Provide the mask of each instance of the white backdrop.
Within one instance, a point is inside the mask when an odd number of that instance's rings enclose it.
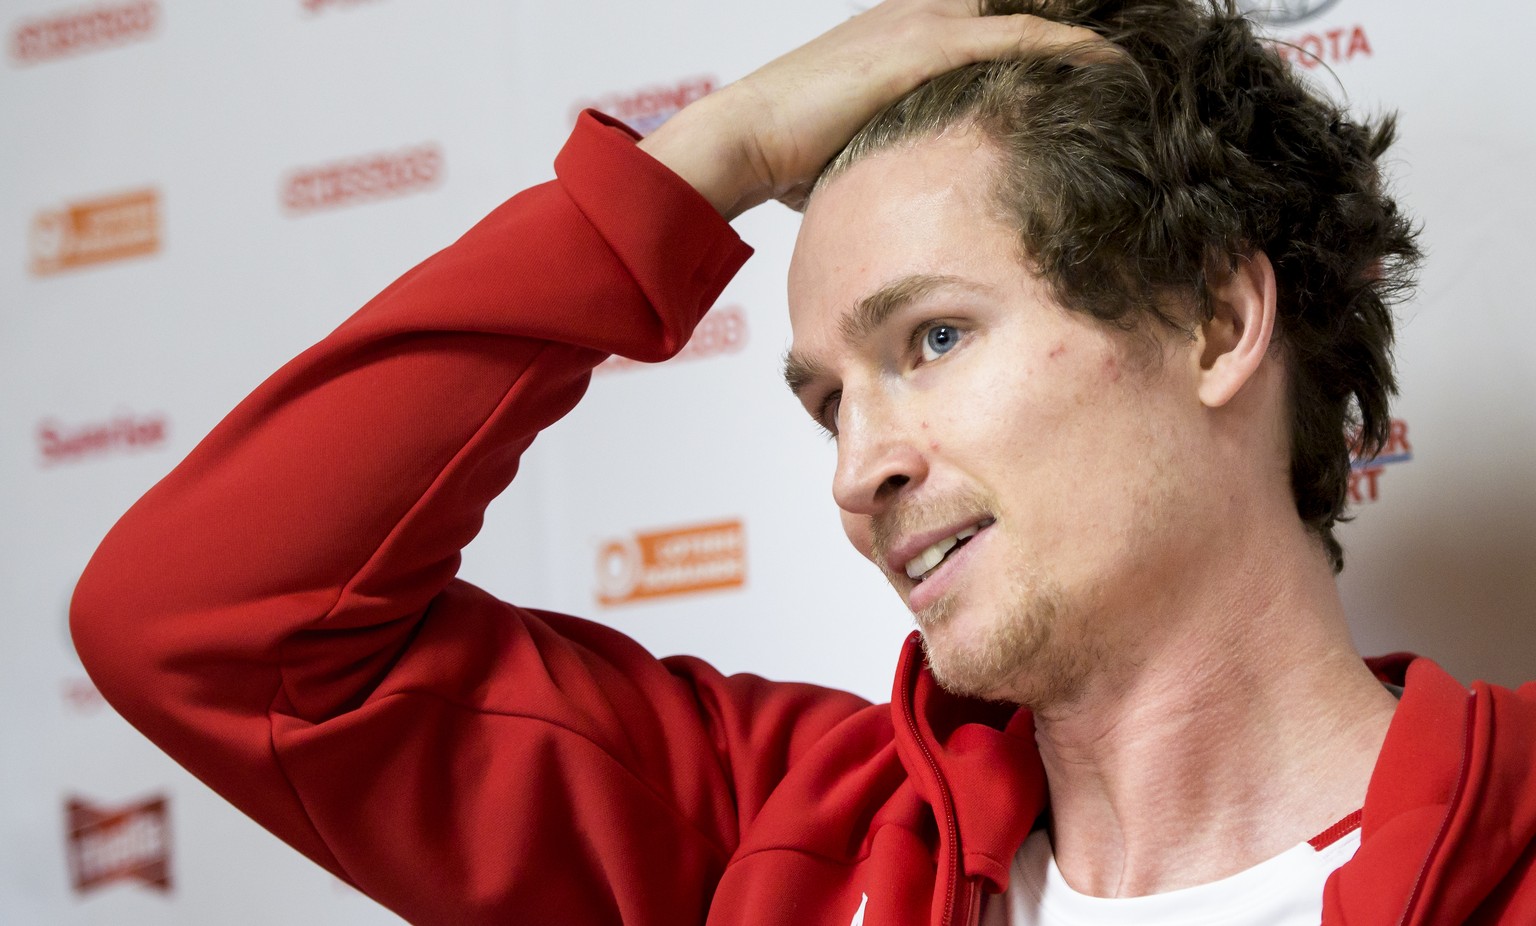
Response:
[[[386,923],[399,921],[285,848],[182,772],[100,703],[73,654],[64,624],[72,583],[111,522],[265,375],[517,189],[544,179],[578,106],[594,102],[648,130],[689,99],[735,78],[855,11],[846,0],[727,4],[704,0],[562,4],[507,0],[268,0],[260,2],[0,0],[0,218],[0,584],[8,604],[0,656],[0,922],[21,924]],[[1349,554],[1342,586],[1361,649],[1433,654],[1456,675],[1512,683],[1536,672],[1536,321],[1529,302],[1536,153],[1535,67],[1527,54],[1536,8],[1511,1],[1462,6],[1418,0],[1315,0],[1274,5],[1312,14],[1270,29],[1328,65],[1298,64],[1360,110],[1400,109],[1404,133],[1392,163],[1401,198],[1424,223],[1429,260],[1419,298],[1402,311],[1400,439],[1385,465],[1360,471],[1358,519],[1341,532]],[[465,558],[465,575],[506,598],[606,620],[660,652],[698,652],[727,670],[835,684],[881,700],[909,618],[879,577],[843,541],[829,494],[832,453],[784,390],[777,371],[788,337],[782,284],[797,217],[774,205],[737,222],[759,253],[724,294],[719,313],[684,356],[655,368],[620,363],[600,370],[581,408],[543,437]],[[718,588],[606,605],[599,598],[630,598],[636,549],[714,574]],[[651,584],[651,593],[675,590],[676,570]]]

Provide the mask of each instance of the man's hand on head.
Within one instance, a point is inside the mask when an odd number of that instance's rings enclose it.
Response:
[[[1089,56],[1100,46],[1110,54],[1113,47],[1092,31],[1028,15],[978,16],[974,0],[886,0],[721,90],[687,107],[641,142],[641,147],[690,183],[728,219],[772,198],[799,209],[820,170],[870,118],[891,102],[930,79],[955,68],[985,60],[1058,52],[1082,45]]]

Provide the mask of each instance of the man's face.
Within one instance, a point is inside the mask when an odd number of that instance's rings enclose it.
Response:
[[[998,220],[992,196],[994,152],[975,132],[964,131],[868,157],[824,186],[808,206],[790,270],[789,293],[794,344],[786,374],[808,412],[836,435],[838,461],[833,488],[846,533],[858,550],[879,565],[917,618],[936,676],[952,690],[1037,704],[1070,699],[1105,658],[1138,632],[1134,613],[1158,595],[1178,559],[1188,470],[1176,436],[1199,406],[1183,352],[1170,349],[1161,359],[1093,318],[1060,308],[1019,257],[1016,234]]]

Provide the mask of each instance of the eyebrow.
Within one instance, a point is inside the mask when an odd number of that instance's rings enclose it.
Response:
[[[973,291],[986,288],[957,276],[936,274],[914,274],[889,282],[864,298],[850,311],[839,320],[838,326],[845,343],[856,344],[877,330],[897,311],[941,289],[959,288]],[[825,366],[790,350],[785,357],[783,376],[790,390],[798,396],[809,383],[825,375]]]

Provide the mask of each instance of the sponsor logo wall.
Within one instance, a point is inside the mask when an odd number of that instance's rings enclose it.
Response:
[[[0,650],[0,777],[17,784],[0,797],[0,923],[206,924],[239,917],[252,922],[383,924],[400,920],[346,890],[215,798],[114,715],[59,637],[59,601],[110,524],[264,376],[516,190],[549,178],[558,140],[583,108],[599,108],[646,134],[684,107],[825,25],[825,5],[794,0],[761,35],[732,34],[703,0],[526,9],[494,0],[467,0],[450,16],[421,0],[304,0],[213,8],[181,3],[21,0],[0,21],[7,43],[0,100],[12,116],[0,154],[8,248],[0,277],[0,461],[9,495],[0,527],[0,579],[18,616]],[[1536,675],[1536,583],[1527,567],[1536,551],[1536,400],[1524,371],[1536,367],[1536,319],[1515,273],[1534,239],[1520,205],[1536,192],[1527,170],[1536,121],[1519,90],[1535,78],[1520,38],[1536,30],[1536,6],[1503,6],[1498,30],[1425,0],[1250,0],[1241,4],[1290,63],[1365,111],[1401,110],[1403,143],[1391,164],[1394,188],[1425,225],[1430,258],[1422,293],[1400,327],[1402,392],[1387,447],[1352,466],[1344,589],[1358,638],[1367,650],[1425,650],[1462,677],[1511,682]],[[622,628],[659,653],[689,650],[726,667],[847,687],[883,700],[906,618],[891,591],[846,545],[830,499],[831,455],[785,391],[777,371],[786,340],[784,279],[794,220],[766,209],[737,222],[758,254],[677,357],[658,368],[615,357],[599,365],[583,406],[533,445],[517,482],[467,556],[465,578],[531,606],[571,611]],[[710,22],[680,55],[668,43],[675,22]]]
[[[52,418],[40,422],[37,433],[40,458],[44,466],[159,448],[166,442],[168,425],[165,416],[156,414],[140,416],[124,413],[105,421],[69,425]]]
[[[671,83],[603,94],[595,98],[579,100],[570,108],[571,122],[585,109],[595,109],[623,121],[642,135],[648,134],[688,104],[707,95],[720,85],[716,77],[709,76],[688,77]]]
[[[287,212],[294,215],[325,209],[336,208],[430,189],[438,183],[443,173],[443,155],[436,144],[425,144],[399,151],[346,159],[333,163],[294,171],[283,184],[282,203]]]
[[[1341,0],[1239,0],[1238,5],[1250,18],[1269,27],[1273,35],[1273,45],[1283,58],[1293,65],[1306,71],[1350,63],[1357,58],[1370,57],[1374,54],[1365,26],[1357,22],[1336,25],[1327,21],[1333,12],[1342,15]]]
[[[1369,57],[1374,54],[1365,29],[1360,24],[1348,27],[1331,28],[1321,32],[1301,32],[1275,43],[1275,47],[1285,59],[1294,65],[1308,70],[1327,65],[1335,66],[1349,63],[1360,57]]]
[[[41,276],[83,267],[155,254],[161,247],[160,197],[156,189],[143,189],[76,202],[59,209],[45,209],[35,216],[31,231],[32,273]]]
[[[125,807],[103,808],[78,797],[70,797],[66,803],[68,860],[74,892],[84,895],[117,882],[136,882],[163,893],[172,890],[171,840],[167,798],[160,796]]]
[[[1408,427],[1405,421],[1394,418],[1391,422],[1388,440],[1379,453],[1363,460],[1357,456],[1353,459],[1348,488],[1349,503],[1356,506],[1380,500],[1382,476],[1388,468],[1411,462],[1413,458],[1413,451],[1408,439]]]
[[[748,318],[742,307],[735,305],[718,305],[698,325],[688,343],[668,363],[676,364],[739,352],[746,348],[748,337]],[[641,370],[652,368],[648,365],[619,356],[612,356],[594,370],[598,373]]]
[[[152,37],[160,20],[160,5],[150,0],[139,2],[91,7],[25,21],[15,28],[11,38],[11,57],[16,63],[29,64],[104,49]]]
[[[652,599],[739,588],[746,584],[746,548],[744,527],[738,519],[701,525],[642,532],[603,543],[598,555],[597,602],[605,607]]]

